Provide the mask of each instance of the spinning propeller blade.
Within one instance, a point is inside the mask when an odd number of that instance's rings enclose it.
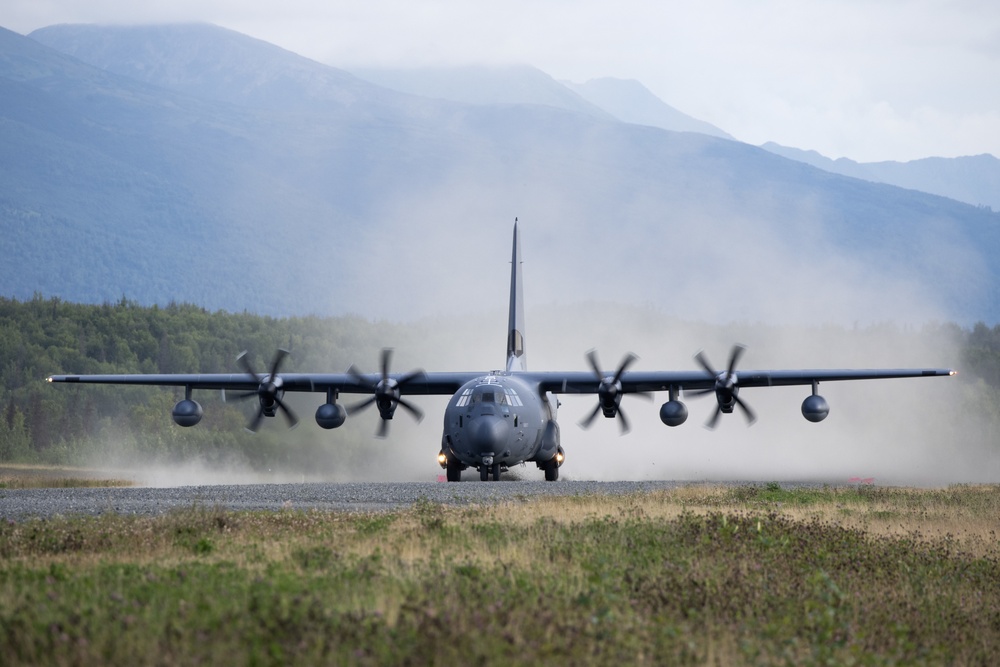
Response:
[[[723,405],[740,407],[749,425],[753,424],[756,420],[756,414],[738,395],[739,388],[736,367],[747,347],[738,344],[733,346],[725,373],[716,371],[701,350],[695,355],[695,359],[702,367],[715,384],[713,388],[687,392],[688,395],[697,396],[712,393],[716,393],[717,403],[715,410],[705,425],[708,429],[715,429],[719,418],[724,411]]]
[[[625,371],[633,362],[637,360],[637,356],[631,353],[626,354],[616,371],[613,375],[606,375],[601,371],[596,351],[592,349],[587,353],[586,357],[593,372],[599,383],[597,394],[598,400],[594,409],[578,424],[583,428],[588,428],[602,411],[607,417],[612,415],[618,419],[621,435],[630,431],[630,423],[620,405],[621,398],[624,394],[620,381]],[[648,394],[640,394],[635,395],[649,398]]]
[[[381,379],[376,382],[365,376],[353,365],[347,370],[358,384],[372,391],[372,396],[359,403],[346,407],[348,414],[354,414],[367,408],[374,403],[379,408],[381,422],[375,436],[382,438],[387,437],[389,424],[398,405],[408,412],[419,422],[423,419],[423,412],[416,406],[401,397],[401,388],[413,380],[424,375],[424,371],[420,370],[411,371],[397,379],[391,378],[389,372],[392,353],[392,348],[383,348],[380,358]]]
[[[265,417],[268,410],[280,409],[290,428],[294,428],[298,423],[298,418],[282,399],[283,395],[282,382],[278,373],[283,360],[290,354],[287,350],[279,348],[276,352],[271,364],[269,374],[263,376],[256,373],[248,358],[248,352],[244,351],[237,357],[237,361],[244,370],[258,385],[257,389],[239,394],[234,397],[238,400],[257,397],[259,405],[258,411],[246,428],[252,432],[256,432]]]

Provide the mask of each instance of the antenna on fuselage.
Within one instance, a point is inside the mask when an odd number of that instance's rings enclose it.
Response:
[[[524,332],[524,317],[521,258],[518,224],[519,219],[515,218],[513,238],[509,317],[508,322],[507,361],[506,367],[507,371],[526,371],[526,362]]]

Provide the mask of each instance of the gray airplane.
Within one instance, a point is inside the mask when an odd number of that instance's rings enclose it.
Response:
[[[669,427],[684,424],[689,412],[678,397],[714,393],[717,405],[706,426],[713,428],[720,416],[739,407],[750,424],[757,419],[754,413],[739,395],[741,388],[796,385],[812,387],[801,407],[802,415],[811,422],[823,421],[830,411],[827,401],[817,393],[820,382],[956,375],[951,369],[779,370],[736,370],[744,347],[734,346],[725,370],[716,370],[701,352],[695,358],[701,368],[689,371],[627,371],[635,359],[630,353],[613,372],[602,371],[593,350],[587,356],[591,371],[533,372],[526,365],[520,240],[515,220],[513,239],[506,368],[488,372],[431,372],[389,373],[391,349],[382,350],[380,374],[363,374],[353,366],[345,373],[279,373],[287,351],[279,349],[267,374],[257,374],[243,352],[237,359],[245,373],[231,374],[52,375],[47,381],[59,383],[98,383],[184,387],[186,396],[175,405],[171,415],[178,426],[193,426],[201,420],[204,410],[191,396],[194,389],[240,392],[239,397],[258,399],[259,408],[248,429],[255,432],[265,417],[274,417],[280,411],[292,427],[299,421],[284,399],[286,392],[318,392],[327,395],[314,417],[323,429],[338,428],[349,415],[375,404],[381,419],[378,435],[383,438],[398,406],[420,420],[423,412],[403,396],[416,395],[452,395],[444,414],[444,428],[438,462],[447,472],[448,481],[458,482],[466,468],[478,469],[481,481],[498,480],[509,467],[526,462],[536,463],[548,481],[557,481],[564,456],[557,416],[558,394],[596,394],[597,402],[592,412],[580,424],[587,428],[598,415],[618,419],[623,434],[630,425],[620,405],[623,395],[667,392],[668,398],[659,409],[660,420]],[[371,394],[364,402],[348,407],[337,402],[341,394]]]

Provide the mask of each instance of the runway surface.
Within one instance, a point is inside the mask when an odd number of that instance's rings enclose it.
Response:
[[[35,517],[116,514],[154,515],[191,507],[220,508],[231,510],[303,510],[370,511],[389,510],[407,506],[423,498],[431,502],[457,505],[521,501],[540,496],[603,494],[625,494],[675,488],[692,482],[652,481],[628,482],[562,481],[553,483],[541,481],[429,483],[345,483],[265,484],[198,486],[163,488],[132,487],[128,488],[0,489],[0,519],[19,520]]]

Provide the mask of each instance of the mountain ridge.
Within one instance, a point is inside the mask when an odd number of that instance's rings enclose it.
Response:
[[[597,106],[605,110],[623,122],[652,126],[675,131],[697,132],[726,139],[736,140],[731,135],[716,126],[683,113],[667,104],[636,80],[625,80],[609,77],[591,79],[583,83],[564,82],[567,86]]]
[[[1000,211],[1000,159],[988,154],[952,158],[930,157],[905,162],[889,161],[862,163],[846,158],[830,159],[815,151],[782,146],[773,142],[769,142],[760,146],[766,150],[834,173],[870,181],[884,183],[947,197],[978,206],[987,206],[996,211]]]
[[[102,70],[25,37],[0,39],[0,79],[11,93],[0,98],[0,145],[17,148],[0,156],[0,175],[12,186],[0,199],[0,221],[7,237],[0,272],[9,295],[26,299],[36,292],[86,302],[131,298],[143,303],[193,302],[208,308],[284,315],[359,313],[369,317],[409,318],[463,307],[492,308],[506,289],[502,255],[515,214],[524,221],[528,283],[538,286],[537,299],[629,300],[695,318],[771,320],[998,319],[998,215],[951,200],[838,175],[737,142],[691,132],[676,132],[543,105],[457,103],[398,93],[314,67],[324,84],[362,92],[344,104],[336,89],[315,94],[294,85],[292,98],[276,101],[256,93],[218,100],[195,93],[202,88],[240,87],[261,69],[252,62],[214,70],[188,52],[174,91],[152,65],[171,55],[166,27],[156,41],[160,50],[134,52],[125,46],[155,27],[82,32],[110,52],[133,53],[132,69],[148,61],[143,81]],[[282,63],[295,55],[247,41],[278,72],[263,85],[283,87]],[[222,49],[234,35],[208,29],[208,40]],[[15,81],[16,73],[47,68],[51,75]],[[26,112],[32,106],[51,110],[53,117]]]

